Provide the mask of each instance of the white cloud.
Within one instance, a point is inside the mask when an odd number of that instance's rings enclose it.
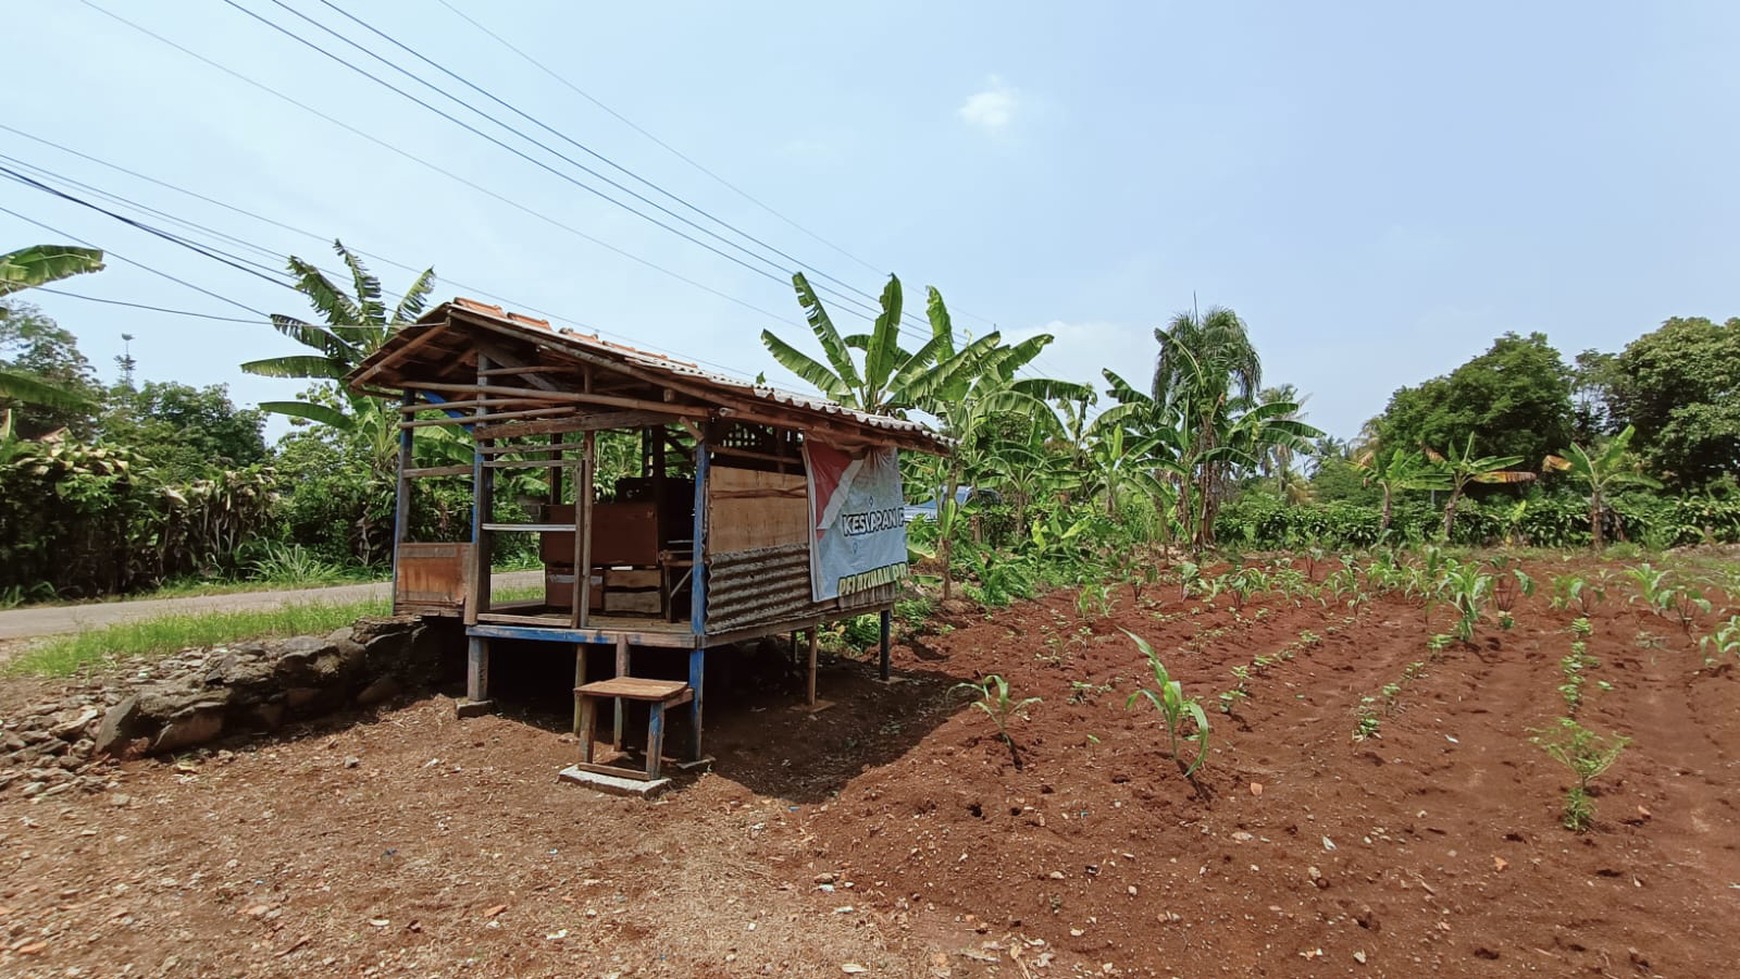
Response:
[[[1020,106],[1019,92],[998,77],[993,75],[988,78],[986,88],[969,96],[957,111],[960,118],[970,125],[992,134],[1003,132],[1011,125]]]

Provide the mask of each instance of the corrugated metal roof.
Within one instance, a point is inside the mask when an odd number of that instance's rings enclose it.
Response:
[[[548,321],[507,311],[499,306],[459,297],[425,315],[421,321],[428,322],[445,317],[447,307],[456,305],[472,315],[487,317],[502,325],[525,331],[529,339],[558,341],[589,353],[613,358],[641,369],[668,374],[676,378],[699,382],[775,405],[845,419],[866,427],[926,436],[945,448],[947,441],[922,422],[860,411],[815,395],[807,395],[722,374],[664,354],[649,352],[570,329],[553,327]]]

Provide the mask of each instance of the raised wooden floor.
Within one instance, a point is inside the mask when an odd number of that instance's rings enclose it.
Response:
[[[588,616],[586,625],[577,629],[572,627],[570,615],[566,610],[545,610],[541,608],[516,608],[512,611],[495,611],[479,614],[477,623],[467,628],[468,635],[486,638],[523,639],[560,642],[613,644],[619,639],[626,639],[631,646],[678,648],[693,648],[699,644],[688,622],[671,623],[656,617],[594,613]]]

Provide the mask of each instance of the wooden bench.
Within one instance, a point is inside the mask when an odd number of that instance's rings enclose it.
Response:
[[[581,760],[576,767],[598,773],[651,781],[659,778],[664,736],[664,713],[667,708],[687,703],[693,699],[693,688],[685,682],[622,676],[579,686],[574,689],[580,720],[578,733],[581,746]],[[598,763],[593,760],[598,701],[618,699],[647,702],[650,709],[645,771]]]

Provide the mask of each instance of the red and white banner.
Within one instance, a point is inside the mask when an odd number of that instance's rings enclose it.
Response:
[[[908,568],[902,487],[896,448],[870,449],[856,455],[845,450],[806,440],[804,447],[812,536],[810,554],[813,598],[819,602],[886,584],[905,576]]]

